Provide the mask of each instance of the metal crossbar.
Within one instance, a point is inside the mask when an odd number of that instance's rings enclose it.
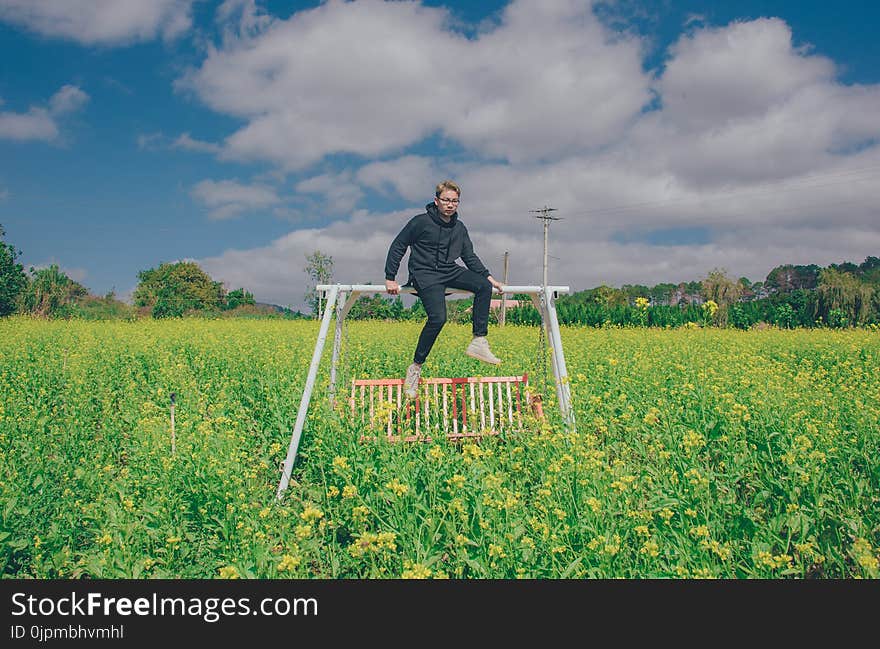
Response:
[[[528,376],[518,376],[445,378],[421,378],[417,399],[409,400],[403,394],[403,378],[352,380],[349,403],[352,419],[374,433],[361,434],[361,441],[383,438],[393,442],[431,441],[439,437],[458,440],[521,430],[523,425],[523,405],[528,402]]]

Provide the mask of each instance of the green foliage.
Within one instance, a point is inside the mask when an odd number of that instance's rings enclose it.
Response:
[[[744,288],[740,281],[729,278],[724,270],[715,268],[711,271],[701,283],[701,293],[708,302],[713,302],[717,307],[711,314],[714,324],[722,327],[727,325],[728,319],[728,310],[730,306],[738,301],[744,292]]]
[[[112,291],[103,297],[90,295],[84,297],[71,306],[69,310],[71,317],[87,320],[132,320],[136,318],[136,308],[117,299]]]
[[[879,286],[862,280],[857,274],[858,268],[853,271],[844,271],[838,266],[823,269],[819,276],[818,297],[818,312],[830,326],[837,327],[866,324],[877,314],[873,312]]]
[[[362,295],[356,300],[348,314],[348,318],[357,320],[366,319],[388,319],[394,317],[394,313],[399,314],[402,309],[402,303],[399,298],[394,300],[384,297],[379,293],[368,295]],[[392,307],[394,302],[400,305],[400,308],[396,310]]]
[[[223,287],[221,283],[215,281],[194,262],[179,262],[175,263],[163,263],[157,268],[138,272],[139,281],[133,297],[135,307],[149,307],[154,318],[179,317],[193,311],[219,311],[226,303]]]
[[[786,264],[777,267],[770,271],[766,279],[765,285],[772,292],[788,293],[800,289],[815,289],[818,284],[819,274],[819,267],[813,264],[809,265],[797,265]]]
[[[277,500],[278,469],[288,452],[292,418],[301,399],[318,324],[311,322],[195,320],[90,323],[13,317],[0,320],[0,451],[0,512],[0,577],[15,579],[395,579],[417,577],[472,579],[878,579],[879,412],[866,400],[880,391],[880,339],[873,330],[749,331],[566,327],[562,331],[578,433],[564,431],[552,388],[545,395],[545,422],[526,417],[523,432],[451,444],[440,436],[416,444],[361,441],[378,430],[351,414],[345,398],[334,406],[315,391],[289,489]],[[411,360],[411,343],[419,335],[416,323],[356,322],[347,333],[345,377],[397,377]],[[462,355],[471,328],[449,324],[424,372],[434,377],[497,372]],[[493,334],[493,347],[504,353],[505,373],[530,367],[539,348],[537,328],[509,326]],[[170,424],[170,393],[176,394],[175,427]],[[528,373],[533,387],[542,385],[538,373]]]
[[[231,310],[246,305],[255,305],[256,303],[253,294],[247,291],[243,288],[240,288],[227,293],[225,303],[223,306],[224,310]]]
[[[16,262],[20,253],[10,244],[5,243],[2,239],[6,232],[0,225],[0,316],[10,315],[16,311],[18,298],[27,285],[27,277],[21,264]]]
[[[323,298],[321,294],[316,290],[316,286],[322,284],[331,284],[333,275],[333,259],[331,255],[326,255],[319,250],[315,250],[312,254],[306,256],[307,264],[304,270],[309,277],[311,283],[305,297],[307,303],[314,314],[318,317],[322,312]]]
[[[794,309],[792,307],[789,303],[782,303],[775,308],[773,321],[778,327],[789,329],[794,327],[796,320]]]
[[[38,270],[30,269],[32,277],[20,298],[23,312],[40,317],[70,317],[74,315],[77,300],[84,298],[88,295],[88,290],[82,285],[68,277],[56,264]]]

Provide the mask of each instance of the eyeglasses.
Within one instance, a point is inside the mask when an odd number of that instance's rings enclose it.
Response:
[[[446,204],[459,204],[460,200],[457,198],[446,198],[438,197],[438,200]]]

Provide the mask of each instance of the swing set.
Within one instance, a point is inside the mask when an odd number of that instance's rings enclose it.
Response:
[[[421,378],[417,398],[412,401],[403,397],[403,378],[357,379],[352,381],[348,409],[352,420],[363,425],[362,441],[382,439],[392,442],[431,441],[435,436],[456,440],[500,434],[522,428],[525,406],[536,407],[528,388],[528,374],[513,376],[437,378]],[[276,495],[279,500],[288,487],[334,311],[336,322],[330,370],[328,395],[331,405],[336,403],[336,385],[345,318],[360,295],[386,292],[383,285],[363,284],[322,284],[315,289],[326,298],[326,304],[294,427]],[[555,304],[557,294],[569,292],[569,286],[504,286],[502,294],[528,294],[542,318],[542,338],[549,341],[557,400],[563,423],[570,432],[576,431],[568,378]],[[467,291],[449,288],[448,293],[472,294]],[[401,287],[400,293],[415,293],[411,287]]]

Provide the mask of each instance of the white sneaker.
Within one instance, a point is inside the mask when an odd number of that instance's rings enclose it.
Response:
[[[466,349],[466,354],[471,357],[484,362],[495,365],[501,364],[501,360],[495,356],[491,351],[486,337],[474,337]]]
[[[408,367],[404,382],[404,392],[407,397],[414,400],[418,394],[418,388],[420,377],[421,366],[415,363],[413,363]]]

